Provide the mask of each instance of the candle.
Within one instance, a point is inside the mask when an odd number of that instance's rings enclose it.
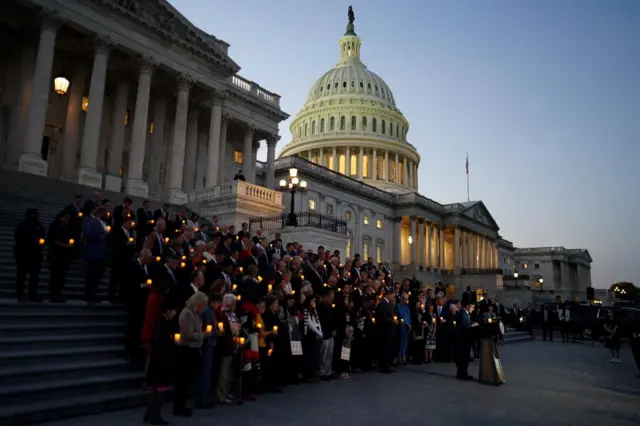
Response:
[[[74,239],[69,239],[69,244],[72,245],[76,242],[75,241]]]
[[[237,234],[236,236],[236,240],[239,240],[239,236]]]
[[[203,264],[207,264],[207,260],[205,259],[203,259],[202,262]]]
[[[232,290],[235,291],[237,288],[237,284],[233,284],[232,286]]]
[[[182,258],[182,260],[186,260],[186,255],[183,255]]]
[[[326,283],[323,284],[324,287],[328,287],[328,284]]]
[[[134,242],[134,238],[133,237],[129,237],[129,242],[132,243]]]
[[[179,333],[175,333],[177,334],[174,334],[174,341],[177,345],[180,341],[180,337],[181,337]]]
[[[155,222],[153,219],[149,221],[150,224],[154,224]]]
[[[488,318],[488,323],[491,324],[492,322],[492,318]]]
[[[295,290],[292,290],[291,293],[291,295],[295,295]]]
[[[278,329],[278,326],[273,326],[273,327],[272,331],[277,333]]]
[[[268,292],[272,292],[272,289],[273,287],[270,283],[268,286]]]
[[[333,304],[331,306],[332,308],[336,308],[334,307],[337,305]]]
[[[222,333],[224,330],[224,326],[223,322],[218,322],[217,324],[218,330]]]
[[[110,232],[111,228],[110,224],[109,226],[108,224],[106,227],[106,232]]]
[[[83,212],[79,211],[81,212],[78,212],[78,216],[79,218],[83,217]]]
[[[400,323],[404,323],[404,319],[399,320],[402,322]]]
[[[185,268],[186,267],[186,263],[185,262],[181,262],[180,266],[181,268]]]
[[[129,213],[127,213],[127,218],[130,218],[131,216],[131,214]]]
[[[44,238],[40,238],[38,242],[40,245],[44,245],[45,244],[45,240]]]
[[[199,230],[199,228],[195,227],[194,230],[196,232],[200,231]]]
[[[257,279],[259,283],[262,282],[263,278],[259,275],[258,274]]]
[[[147,279],[146,282],[147,285],[151,285],[152,283],[152,279]]]
[[[395,322],[396,320],[397,322],[398,318],[395,314],[393,318]]]
[[[169,238],[167,236],[166,238],[165,236],[164,241],[165,244],[169,242]]]
[[[456,326],[456,322],[454,319],[453,324],[455,326]]]
[[[239,345],[243,346],[245,343],[245,338],[243,337],[239,337],[238,341],[239,343]]]
[[[273,352],[273,349],[269,349],[268,352],[268,356],[271,356]]]
[[[182,223],[184,224],[187,222],[184,220],[182,220]]]
[[[304,279],[304,275],[301,274],[300,277],[303,281]]]
[[[156,259],[157,262],[160,262],[161,261],[161,257],[159,256],[157,256]]]
[[[239,272],[242,273],[243,273],[243,268],[241,265],[239,268]]]
[[[420,306],[422,310],[423,309],[425,308],[425,304],[421,304]]]
[[[135,227],[136,223],[132,221],[131,223],[131,227]]]
[[[206,328],[206,332],[211,333],[212,331],[212,325],[207,325]]]
[[[263,328],[263,324],[261,323],[257,323],[256,326],[258,329],[262,329]]]
[[[375,317],[372,317],[371,320],[374,325],[376,321]]]
[[[445,320],[444,319],[441,315],[440,320],[441,322]]]
[[[342,289],[341,288],[337,288],[337,289],[338,292],[342,292]]]
[[[238,300],[236,301],[241,301],[241,295],[237,295],[236,299]]]

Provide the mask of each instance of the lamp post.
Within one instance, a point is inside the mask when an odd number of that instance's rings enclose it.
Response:
[[[540,290],[542,293],[543,289],[543,283],[544,281],[542,277],[540,278],[539,279],[539,284]]]
[[[513,275],[515,279],[515,286],[517,289],[518,285],[518,278],[519,274],[516,272],[514,272]]]
[[[284,192],[288,191],[291,195],[290,208],[290,212],[288,216],[288,226],[297,226],[297,217],[295,213],[295,194],[298,192],[304,192],[307,188],[307,182],[299,179],[298,174],[298,170],[295,168],[289,168],[289,177],[288,182],[285,178],[279,181],[279,186],[281,191]]]
[[[61,96],[65,95],[67,92],[70,84],[69,80],[65,77],[63,72],[59,77],[58,77],[54,79],[54,89],[57,94]]]

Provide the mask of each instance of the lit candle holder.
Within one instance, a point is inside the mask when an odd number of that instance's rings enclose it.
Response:
[[[133,237],[129,237],[129,242],[132,243],[134,242],[134,238]]]
[[[155,223],[155,219],[154,221],[153,219],[149,221],[150,224],[154,224]]]
[[[186,267],[186,263],[185,262],[181,262],[180,266],[181,268],[185,268]]]
[[[457,323],[454,319],[453,324],[455,327]]]
[[[237,284],[233,284],[232,286],[232,290],[235,291],[237,288]]]
[[[422,310],[423,309],[425,308],[425,304],[421,304],[420,306]]]
[[[440,320],[441,322],[445,320],[444,319],[441,315]]]
[[[44,238],[40,238],[38,241],[39,245],[43,245],[45,244],[45,240]]]
[[[342,292],[342,288],[337,288],[338,293],[339,292]]]
[[[269,349],[268,352],[268,356],[271,356],[273,352],[273,349]]]
[[[83,216],[83,212],[79,211],[77,216],[80,218],[84,217]]]
[[[243,337],[239,337],[238,342],[240,346],[244,346],[245,342],[245,338]]]
[[[304,275],[301,274],[300,276],[301,280],[304,280]]]
[[[376,322],[376,321],[375,317],[372,317],[371,320],[374,325]]]
[[[106,232],[110,232],[111,231],[111,227],[112,226],[108,225],[106,227]]]
[[[207,264],[207,260],[206,259],[202,259],[202,264]]]
[[[131,227],[135,227],[136,223],[132,221],[131,223]]]
[[[401,323],[404,323],[404,319],[400,319]]]
[[[237,240],[239,240],[239,236],[237,234],[235,238]]]
[[[492,318],[488,318],[488,323],[491,324],[492,322]]]
[[[323,284],[324,287],[328,287],[328,284],[326,283]]]
[[[212,325],[207,325],[206,328],[206,332],[211,333],[212,331]]]
[[[278,331],[278,326],[273,326],[273,327],[272,331],[277,333]]]
[[[241,295],[237,295],[236,297],[237,301],[241,301]]]
[[[146,282],[147,285],[152,285],[152,279],[147,279]]]
[[[296,291],[295,293],[295,290],[292,290],[291,293],[291,295],[295,295]]]
[[[259,275],[258,274],[257,279],[259,283],[262,282],[263,278]]]
[[[243,273],[243,268],[241,265],[239,268],[239,272],[242,273]]]
[[[270,283],[268,286],[268,292],[272,292],[273,287]]]
[[[186,260],[187,256],[185,255],[183,255],[182,258],[182,260]]]
[[[337,305],[333,304],[331,306],[332,308],[336,308],[334,307]]]
[[[70,245],[74,245],[75,244],[75,240],[73,239],[69,239],[69,243]]]
[[[397,322],[398,318],[395,314],[393,318],[395,322],[396,320]]]
[[[197,228],[196,226],[194,229],[195,232],[198,232],[199,230],[198,226]]]
[[[160,262],[161,261],[161,257],[159,256],[157,256],[156,259],[157,262]]]
[[[262,329],[263,328],[263,324],[261,323],[257,323],[256,326],[258,329]]]
[[[164,241],[165,244],[169,242],[169,238],[167,236],[166,238],[165,236]]]
[[[181,337],[179,333],[175,333],[177,334],[174,334],[174,341],[177,345],[180,341],[180,339]]]
[[[221,334],[224,330],[224,323],[222,322],[218,322],[217,325],[219,332],[221,332]]]

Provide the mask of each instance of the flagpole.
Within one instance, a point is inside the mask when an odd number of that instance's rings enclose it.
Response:
[[[465,162],[466,169],[467,187],[467,201],[470,202],[470,198],[469,179],[469,167],[468,152],[466,155],[466,164]]]

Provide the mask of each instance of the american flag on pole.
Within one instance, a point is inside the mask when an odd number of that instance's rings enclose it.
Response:
[[[466,169],[466,173],[468,176],[469,172],[469,164],[468,155],[467,153],[466,160],[466,164],[465,162]]]

